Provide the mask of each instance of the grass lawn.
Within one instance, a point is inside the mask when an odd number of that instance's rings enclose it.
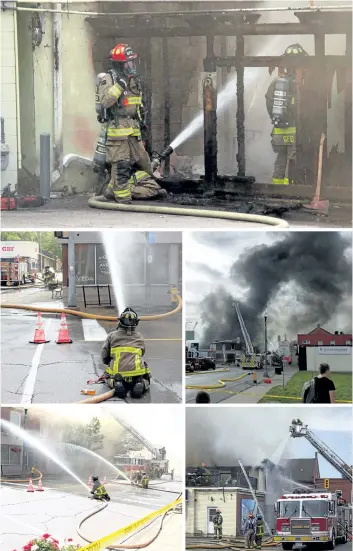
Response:
[[[283,389],[282,385],[272,387],[263,397],[258,403],[301,403],[301,395],[303,384],[317,374],[309,371],[300,371],[294,375]],[[331,376],[336,388],[335,396],[336,400],[343,400],[352,401],[352,374],[348,373],[332,373]],[[298,399],[291,399],[285,397],[298,397]],[[272,396],[278,396],[278,398],[267,397],[267,395]]]

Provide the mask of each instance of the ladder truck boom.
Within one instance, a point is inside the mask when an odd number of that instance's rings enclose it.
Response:
[[[352,468],[347,464],[331,449],[307,428],[309,427],[303,424],[303,422],[295,418],[289,428],[290,433],[293,438],[304,437],[308,440],[327,461],[340,472],[343,477],[352,482]]]
[[[140,442],[142,443],[144,447],[150,451],[153,457],[153,459],[158,459],[159,454],[158,453],[157,449],[134,428],[124,420],[118,416],[114,414],[115,419]]]
[[[252,342],[249,334],[246,328],[242,315],[240,311],[239,304],[235,301],[234,305],[239,322],[241,330],[244,340],[247,354],[251,355],[254,354],[254,350]]]

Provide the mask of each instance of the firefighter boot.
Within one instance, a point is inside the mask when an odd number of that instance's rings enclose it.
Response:
[[[131,392],[131,396],[134,398],[141,398],[144,393],[146,390],[146,384],[144,380],[141,376],[134,378],[133,384]]]
[[[125,383],[123,379],[120,375],[116,375],[114,378],[114,386],[115,394],[118,398],[122,399],[126,398],[127,394],[127,389]]]

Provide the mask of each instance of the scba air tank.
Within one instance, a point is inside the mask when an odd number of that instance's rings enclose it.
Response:
[[[292,86],[291,81],[287,78],[281,77],[276,80],[275,85],[273,97],[272,116],[272,121],[275,126],[282,125],[289,126],[289,121],[291,110],[292,96],[293,98],[292,90]]]
[[[102,126],[97,142],[97,143],[93,158],[93,170],[95,173],[104,172],[106,168],[106,130],[104,126]]]
[[[99,98],[99,86],[102,80],[105,75],[105,73],[100,73],[99,75],[98,73],[96,80],[95,101],[95,108],[97,116],[97,120],[102,123],[102,122],[106,122],[106,112],[102,105],[101,104]]]

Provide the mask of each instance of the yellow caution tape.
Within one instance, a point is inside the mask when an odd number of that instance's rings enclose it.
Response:
[[[182,497],[173,502],[168,505],[125,527],[120,529],[115,532],[96,541],[84,547],[80,548],[80,551],[99,551],[105,548],[111,544],[116,542],[116,540],[121,538],[136,530],[144,524],[153,519],[165,513],[169,510],[173,508],[182,502]]]
[[[249,375],[250,374],[246,373],[236,378],[226,379],[219,379],[218,381],[219,385],[188,385],[185,387],[186,389],[199,390],[204,390],[221,389],[225,387],[226,387],[226,382],[234,382],[243,378]]]

